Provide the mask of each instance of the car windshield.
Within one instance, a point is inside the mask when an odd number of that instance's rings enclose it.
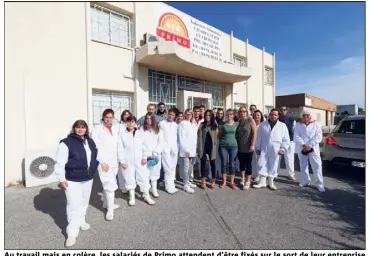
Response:
[[[342,122],[342,123],[339,127],[335,132],[337,133],[348,134],[360,134],[365,135],[365,120],[346,120]]]

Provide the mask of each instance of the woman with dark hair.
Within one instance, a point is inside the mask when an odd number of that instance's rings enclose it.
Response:
[[[75,243],[80,230],[88,230],[90,226],[85,219],[86,213],[89,203],[94,176],[99,165],[97,158],[98,151],[95,143],[89,136],[89,131],[87,123],[83,120],[77,120],[73,125],[70,133],[67,138],[61,140],[57,151],[55,169],[55,174],[59,182],[59,187],[65,190],[67,201],[67,205],[66,209],[68,225],[66,229],[67,237],[65,245],[67,247],[73,246]]]
[[[250,187],[251,178],[252,170],[252,162],[253,152],[255,151],[256,129],[256,125],[252,118],[248,113],[247,107],[243,106],[239,110],[240,119],[238,122],[239,124],[236,131],[236,137],[238,145],[238,152],[239,166],[241,171],[241,175],[242,185],[244,190],[248,190]]]
[[[256,180],[258,176],[258,157],[256,153],[256,151],[254,151],[252,158],[252,174],[251,176],[253,180],[253,182],[257,182]],[[263,115],[261,111],[259,110],[255,110],[253,113],[253,121],[255,122],[256,126],[256,130],[257,130],[260,124],[265,120]]]
[[[122,132],[125,132],[127,127],[126,122],[127,118],[133,116],[131,112],[128,110],[124,110],[121,115],[120,120],[120,122],[118,130],[119,134]],[[125,182],[122,172],[118,172],[118,181],[119,187],[122,193],[125,194],[129,192],[125,189]]]
[[[161,155],[163,148],[163,143],[164,139],[163,136],[163,132],[161,131],[156,123],[155,116],[150,113],[146,113],[145,118],[144,125],[140,129],[141,132],[143,132],[144,139],[144,143],[146,147],[147,151],[147,159],[149,163],[147,166],[150,176],[149,176],[151,183],[151,192],[155,198],[159,197],[157,190],[157,182],[160,177],[161,163]],[[154,163],[154,165],[150,165],[150,163]],[[154,160],[150,162],[149,160]]]
[[[136,128],[136,118],[133,116],[129,116],[126,121],[126,130],[120,134],[118,144],[118,157],[120,164],[120,170],[123,174],[125,181],[125,187],[129,192],[129,200],[128,204],[131,206],[135,206],[135,189],[138,184],[144,200],[144,201],[151,205],[155,204],[149,193],[150,186],[149,183],[149,172],[145,165],[147,164],[147,150],[144,141],[143,133]]]
[[[202,183],[201,185],[204,190],[206,187],[206,180],[208,175],[207,171],[210,170],[206,168],[207,160],[209,160],[212,174],[211,185],[211,189],[215,188],[216,174],[216,167],[215,163],[217,151],[218,126],[213,113],[210,109],[204,112],[204,121],[198,130],[198,156],[201,160],[201,169]]]
[[[107,208],[106,220],[111,221],[114,217],[114,210],[120,207],[114,204],[115,192],[118,187],[117,183],[118,165],[117,148],[118,138],[118,132],[115,125],[113,125],[114,113],[113,109],[106,109],[102,115],[101,125],[95,126],[92,132],[92,138],[96,144],[98,149],[98,156],[97,160],[101,163],[98,169],[99,176],[102,183],[103,189],[103,208]]]

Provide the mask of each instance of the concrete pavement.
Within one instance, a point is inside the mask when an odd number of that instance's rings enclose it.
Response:
[[[320,194],[315,188],[300,188],[297,182],[291,182],[281,175],[276,182],[278,190],[256,189],[234,191],[229,188],[203,191],[197,187],[195,194],[191,195],[181,191],[174,195],[169,195],[161,190],[155,206],[149,206],[138,198],[134,207],[128,207],[126,198],[117,193],[116,203],[120,204],[121,208],[115,211],[115,219],[110,222],[105,221],[100,196],[101,186],[99,180],[95,182],[87,215],[87,222],[91,224],[90,231],[81,231],[74,249],[247,249],[365,249],[365,184],[364,174],[359,170],[324,170],[327,193]],[[48,186],[34,188],[12,187],[5,189],[5,249],[64,249],[66,220],[65,209],[66,200],[63,192],[53,184]],[[282,169],[281,174],[285,173]]]

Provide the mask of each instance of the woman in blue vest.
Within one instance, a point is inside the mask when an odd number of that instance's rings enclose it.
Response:
[[[79,230],[88,230],[91,226],[85,221],[85,217],[89,202],[94,176],[99,165],[97,158],[98,151],[94,142],[89,136],[88,124],[83,120],[78,120],[72,125],[72,130],[68,137],[60,141],[60,142],[57,152],[55,168],[55,173],[59,182],[59,186],[66,191],[67,205],[66,209],[68,224],[66,231],[68,237],[65,244],[68,247],[72,246],[76,243],[76,239],[79,233]]]

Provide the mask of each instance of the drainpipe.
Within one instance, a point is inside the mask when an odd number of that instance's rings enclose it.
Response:
[[[249,41],[247,37],[246,42],[245,49],[246,65],[248,68],[248,53]],[[248,92],[248,85],[249,77],[246,81],[246,104],[249,105],[248,100],[249,93]]]
[[[233,36],[233,31],[231,31],[230,36],[230,62],[233,64]],[[231,84],[231,108],[234,109],[234,84]]]
[[[276,105],[276,99],[275,95],[276,85],[276,66],[275,62],[276,56],[274,51],[273,56],[273,106],[275,109]]]
[[[133,102],[131,102],[132,111],[134,111],[134,115],[137,116],[137,106],[134,106],[134,103],[137,102],[137,85],[139,84],[138,80],[139,68],[138,64],[136,62],[137,41],[136,32],[137,17],[136,12],[136,2],[133,2],[133,12],[132,21],[133,19],[132,25],[133,23],[132,32],[132,42],[133,46],[132,53],[132,65],[133,70],[132,74],[133,78],[134,92]]]
[[[86,86],[87,92],[86,90],[87,96],[87,122],[90,127],[93,127],[93,122],[92,103],[92,90],[90,80],[90,67],[89,63],[90,51],[90,39],[91,35],[90,30],[91,32],[90,15],[90,3],[88,2],[86,3],[85,4],[85,33],[86,53]]]
[[[264,60],[265,54],[265,49],[263,46],[262,51],[262,108],[264,112],[264,114],[266,113],[265,106],[265,92],[264,94],[265,90],[265,64]]]

